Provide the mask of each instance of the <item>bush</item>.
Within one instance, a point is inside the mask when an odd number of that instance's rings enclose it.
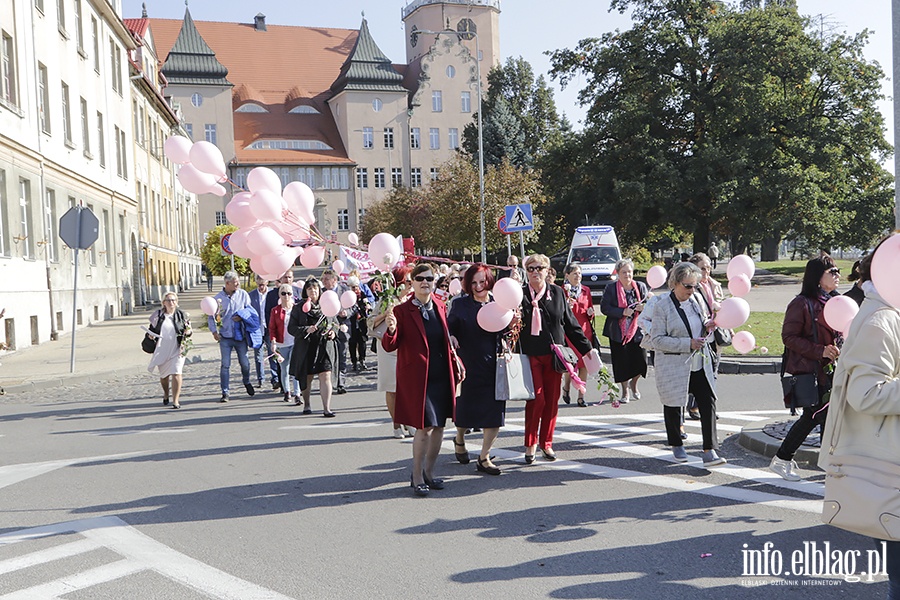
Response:
[[[631,258],[634,264],[635,271],[646,272],[654,263],[651,254],[647,248],[640,246],[630,246],[623,249],[623,258]]]

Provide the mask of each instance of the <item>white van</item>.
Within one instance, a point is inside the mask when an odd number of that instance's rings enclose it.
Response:
[[[621,257],[618,241],[613,227],[606,225],[576,227],[567,258],[567,264],[576,263],[581,267],[583,284],[587,286],[591,291],[592,298],[595,303],[599,301],[607,284],[616,280],[617,276],[613,273],[616,263]]]

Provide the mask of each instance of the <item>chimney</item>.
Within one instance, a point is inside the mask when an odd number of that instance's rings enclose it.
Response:
[[[257,31],[267,31],[265,20],[265,15],[259,12],[254,19],[254,26]]]

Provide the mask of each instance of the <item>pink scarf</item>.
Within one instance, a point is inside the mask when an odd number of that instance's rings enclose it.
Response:
[[[621,318],[619,324],[622,336],[622,344],[624,345],[630,342],[634,336],[637,330],[637,324],[638,320],[636,314],[632,314],[631,322],[626,331],[626,318]],[[616,282],[617,300],[618,307],[628,308],[624,287],[620,282]],[[637,303],[641,303],[640,291],[636,281],[632,280],[632,287],[635,293]]]
[[[539,295],[533,289],[529,284],[529,288],[532,298],[531,302],[532,306],[531,335],[534,336],[539,336],[541,332],[542,324],[540,309],[538,303],[544,296],[546,294],[548,299],[550,298],[549,293],[549,286],[546,283]]]

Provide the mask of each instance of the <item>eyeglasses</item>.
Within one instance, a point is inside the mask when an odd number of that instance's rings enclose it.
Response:
[[[290,296],[293,294],[290,292],[280,292],[280,295],[283,296]]]
[[[448,290],[449,288],[449,284],[441,284],[438,286],[441,290],[442,289]]]
[[[414,277],[415,281],[420,282],[432,282],[436,279],[435,278],[434,276],[418,276]]]
[[[835,267],[828,270],[828,274],[829,273],[834,276],[836,276],[840,275],[840,269]]]
[[[487,286],[487,282],[485,281],[472,281],[471,284],[472,287],[485,287]]]
[[[685,288],[691,290],[695,289],[697,287],[696,284],[686,284],[682,282],[681,285]]]
[[[547,269],[547,267],[543,266],[537,266],[533,265],[526,268],[528,272],[539,272]]]
[[[176,302],[176,300],[172,298],[168,298],[164,299],[164,302],[172,302],[172,303]]]

